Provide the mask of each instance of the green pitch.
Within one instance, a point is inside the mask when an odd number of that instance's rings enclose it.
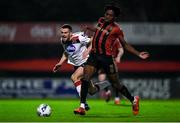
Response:
[[[80,122],[78,121],[87,122],[92,122],[90,121],[97,122],[124,122],[129,121],[133,122],[135,121],[142,122],[146,121],[149,122],[156,121],[160,122],[167,121],[171,122],[172,121],[180,121],[180,100],[141,100],[140,103],[140,111],[139,115],[135,116],[133,115],[131,111],[131,107],[130,103],[126,100],[122,100],[121,105],[114,105],[112,101],[108,103],[107,103],[103,100],[88,100],[89,104],[91,108],[87,113],[85,116],[74,115],[73,110],[79,106],[79,101],[77,100],[68,100],[61,99],[57,100],[0,100],[0,121],[3,122],[9,121],[8,122],[14,121],[18,122],[22,121],[27,122]],[[37,116],[36,111],[37,106],[42,103],[46,103],[50,105],[52,109],[52,115],[49,117],[41,117]]]

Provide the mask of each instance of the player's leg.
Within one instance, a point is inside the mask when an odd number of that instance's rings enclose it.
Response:
[[[99,75],[101,75],[101,77],[100,81],[94,82],[91,81],[89,87],[88,91],[90,95],[93,95],[98,92],[105,89],[106,87],[107,89],[109,85],[110,87],[110,83],[106,80],[106,76],[104,73]],[[109,93],[110,90],[106,92],[109,94],[107,94],[108,98],[109,101],[111,94],[111,92]]]
[[[83,77],[84,69],[84,67],[80,66],[79,67],[75,67],[75,71],[74,72],[71,76],[71,79],[73,82],[80,97],[81,87],[81,82],[82,84],[81,79]],[[99,91],[97,87],[92,83],[94,82],[90,82],[89,88],[88,91],[90,95],[94,95],[95,93]]]
[[[106,87],[104,90],[105,94],[104,92],[104,97],[106,102],[109,102],[111,98],[111,91],[109,87]]]
[[[85,105],[88,92],[88,90],[90,82],[91,79],[96,70],[97,69],[93,66],[89,65],[85,65],[84,70],[84,75],[82,79],[80,80],[82,81],[81,90],[80,105],[80,107],[79,108],[74,110],[75,115],[76,114],[85,115]]]
[[[105,91],[103,95],[105,99],[106,102],[109,102],[111,97],[111,89],[110,91],[109,86],[108,86],[104,88],[104,92]],[[101,68],[98,72],[98,79],[101,83],[102,82],[106,80],[106,74],[105,73]]]
[[[125,96],[132,102],[133,100],[133,96],[131,96],[131,95],[127,89],[123,84],[119,82],[119,78],[118,71],[117,67],[112,57],[104,57],[105,60],[102,60],[103,64],[103,66],[102,66],[106,74],[108,79],[109,79],[109,81],[112,85],[115,91],[117,89],[119,91]]]
[[[80,66],[81,67],[77,67],[77,68],[71,76],[71,80],[73,81],[74,85],[75,86],[77,91],[80,97],[81,86],[81,82],[82,83],[80,79],[82,78],[83,74],[83,72],[84,68]]]
[[[81,103],[85,103],[86,101],[87,94],[88,92],[88,88],[92,77],[96,70],[97,69],[93,66],[89,65],[85,65],[84,70],[84,75],[82,79],[81,78],[82,83],[81,90]]]
[[[77,67],[75,71],[71,76],[72,81],[73,81],[77,91],[80,97],[81,89],[81,83],[82,85],[81,79],[83,76],[84,71],[84,67],[80,66],[81,67]],[[85,105],[85,109],[87,112],[90,108],[88,104],[87,103],[86,101]],[[97,89],[95,86],[94,89],[95,87],[94,91],[96,89],[97,91]]]
[[[136,96],[135,97],[131,95],[126,86],[124,85],[120,82],[119,83],[119,78],[117,73],[113,73],[115,74],[107,74],[107,76],[109,80],[112,84],[113,88],[117,89],[118,91],[128,99],[129,99],[132,104],[132,110],[134,115],[137,115],[139,112],[139,98],[140,97]]]
[[[126,87],[127,86],[124,86],[120,81],[119,83],[119,78],[118,73],[114,73],[112,74],[107,74],[107,76],[112,85],[114,89],[116,89],[121,93],[128,99],[132,102],[133,102],[134,98],[130,93]]]
[[[115,93],[114,104],[119,105],[120,104],[120,100],[119,93],[118,89],[115,89]]]
[[[129,99],[132,104],[132,108],[134,116],[135,115],[137,115],[139,111],[139,97],[137,96],[133,97],[135,96],[132,96],[125,85],[119,81],[119,76],[116,64],[115,63],[113,60],[113,59],[110,58],[106,60],[105,61],[103,65],[103,69],[105,70],[107,77],[111,83],[115,91],[116,89],[128,99]]]

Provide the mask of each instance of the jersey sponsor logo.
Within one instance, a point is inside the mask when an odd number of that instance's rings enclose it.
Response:
[[[72,43],[71,45],[70,45],[65,49],[69,52],[73,52],[77,49],[76,48]]]

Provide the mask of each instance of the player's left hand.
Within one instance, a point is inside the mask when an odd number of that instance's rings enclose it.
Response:
[[[148,52],[140,52],[139,57],[143,59],[146,59],[150,56]]]

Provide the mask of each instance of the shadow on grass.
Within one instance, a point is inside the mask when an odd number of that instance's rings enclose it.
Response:
[[[127,118],[132,117],[132,115],[126,114],[111,114],[113,115],[107,114],[97,114],[99,115],[95,114],[87,114],[89,115],[85,115],[84,117],[89,118]]]
[[[113,103],[109,104],[111,103],[107,104],[113,106],[119,106],[117,107],[121,106],[126,107],[131,107],[133,105],[129,104],[118,104],[120,105],[112,104]]]

